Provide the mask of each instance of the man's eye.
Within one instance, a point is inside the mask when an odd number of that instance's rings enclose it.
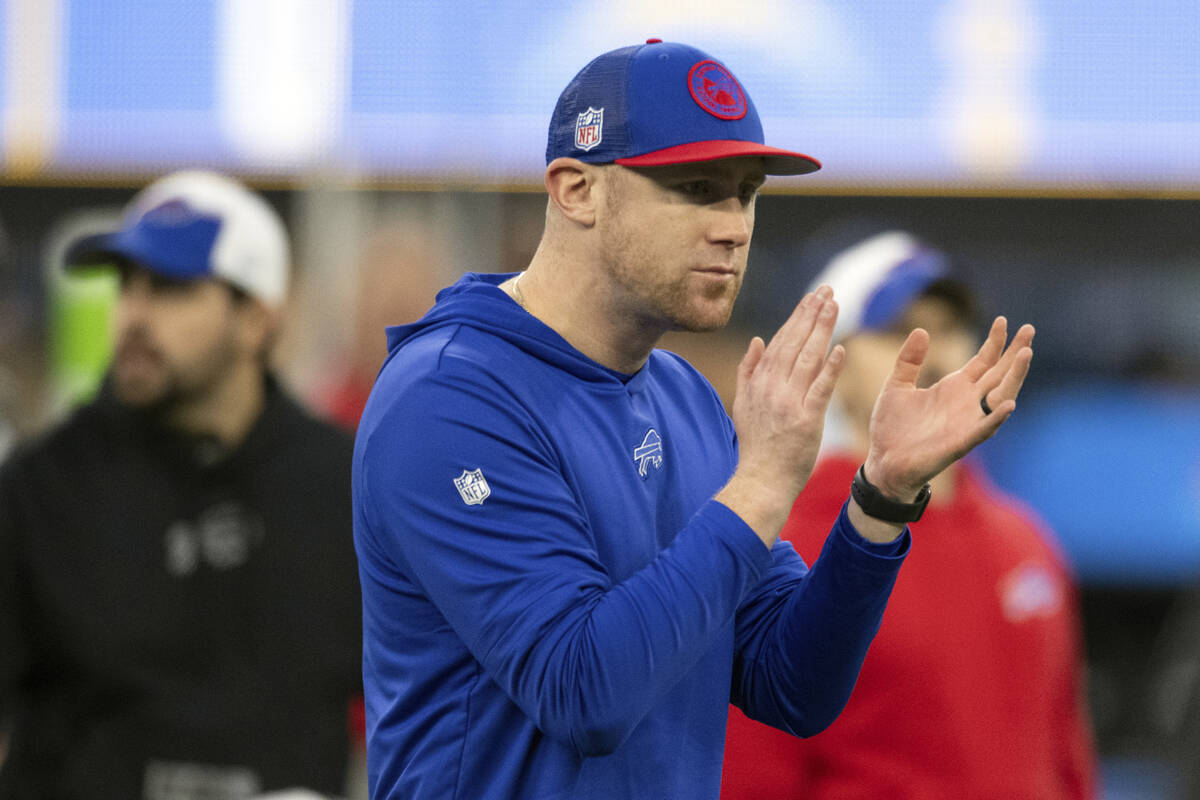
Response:
[[[691,181],[679,185],[678,189],[682,193],[689,196],[702,196],[707,194],[709,190],[708,182],[702,181]]]
[[[160,294],[176,296],[180,296],[188,294],[195,288],[192,282],[174,280],[161,276],[155,275],[151,277],[151,287],[154,292]]]

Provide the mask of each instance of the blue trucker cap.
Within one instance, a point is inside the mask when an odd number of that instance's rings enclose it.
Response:
[[[284,225],[272,208],[260,197],[232,178],[212,172],[184,170],[164,176],[144,189],[127,205],[118,229],[83,237],[72,244],[65,255],[66,267],[101,266],[126,259],[167,278],[182,281],[216,278],[230,283],[269,306],[276,307],[284,301],[290,273],[289,252]]]
[[[753,102],[727,66],[695,47],[650,38],[646,44],[622,48],[597,56],[576,75],[559,97],[550,123],[546,156],[547,164],[559,157],[571,157],[587,163],[616,163],[628,166],[660,166],[742,156],[762,156],[767,174],[792,175],[816,171],[822,165],[810,156],[765,145],[762,126]]]

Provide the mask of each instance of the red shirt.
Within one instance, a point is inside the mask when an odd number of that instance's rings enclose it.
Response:
[[[932,798],[1027,800],[1094,797],[1094,760],[1089,722],[1084,705],[1077,602],[1071,577],[1033,514],[990,484],[979,471],[966,462],[960,468],[951,503],[929,506],[921,521],[912,524],[913,543],[853,693],[842,715],[825,731],[805,741],[753,721],[731,706],[721,798],[730,800]],[[795,505],[782,533],[809,564],[817,557],[830,523],[847,497],[859,460],[843,457],[824,458]]]

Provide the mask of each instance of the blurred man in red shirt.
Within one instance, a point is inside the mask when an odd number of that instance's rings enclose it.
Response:
[[[847,707],[829,729],[807,740],[752,721],[731,706],[721,796],[723,800],[969,798],[1044,800],[1095,796],[1094,756],[1084,698],[1077,603],[1072,579],[1042,523],[1025,507],[993,486],[973,460],[954,463],[932,481],[932,499],[921,521],[913,524],[913,544]],[[933,341],[918,385],[928,386],[966,361],[976,346],[974,303],[968,287],[948,277],[945,257],[902,232],[887,232],[860,243],[836,257],[815,281],[831,285],[842,309],[833,338],[846,346],[847,358],[830,414],[821,461],[796,503],[782,533],[810,565],[819,554],[828,524],[837,514],[856,471],[865,458],[874,397],[888,375],[899,343],[916,327],[927,329]]]

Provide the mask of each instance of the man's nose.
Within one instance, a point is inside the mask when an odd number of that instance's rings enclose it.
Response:
[[[736,196],[720,201],[713,210],[715,218],[712,223],[710,235],[713,241],[732,247],[743,246],[749,243],[753,226],[752,212]]]

